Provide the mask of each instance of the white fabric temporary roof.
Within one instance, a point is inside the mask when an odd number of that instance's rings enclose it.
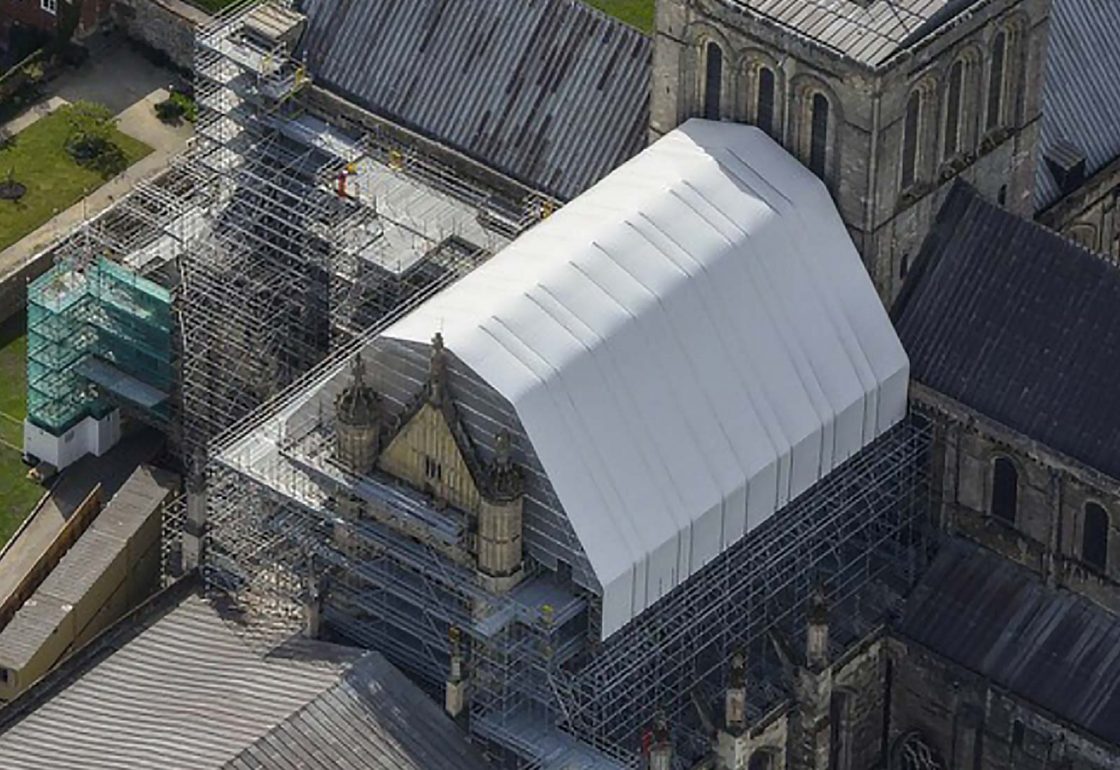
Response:
[[[603,588],[603,638],[613,633],[902,418],[906,407],[909,362],[823,184],[765,134],[749,126],[693,120],[670,133],[457,283],[438,294],[384,332],[387,337],[426,343],[440,329],[448,349],[512,403]]]

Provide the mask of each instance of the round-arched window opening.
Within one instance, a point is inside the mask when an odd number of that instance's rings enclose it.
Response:
[[[992,485],[990,509],[993,516],[1009,523],[1014,524],[1016,520],[1018,488],[1018,472],[1014,464],[1008,459],[1004,457],[999,457],[994,460],[992,471]]]

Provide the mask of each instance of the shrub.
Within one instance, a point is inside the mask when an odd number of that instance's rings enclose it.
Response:
[[[177,91],[171,94],[169,100],[179,106],[181,110],[181,115],[186,118],[189,122],[194,123],[197,119],[198,107],[194,99],[185,92]]]
[[[156,103],[155,108],[156,115],[162,122],[170,124],[177,124],[182,118],[185,111],[182,105],[172,98]]]

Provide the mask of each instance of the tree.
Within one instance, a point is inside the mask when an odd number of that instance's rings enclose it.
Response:
[[[116,119],[111,111],[103,105],[86,101],[77,101],[64,109],[70,132],[66,141],[66,148],[69,153],[78,163],[91,166],[108,175],[119,171],[124,160],[122,150],[114,143],[114,136]]]

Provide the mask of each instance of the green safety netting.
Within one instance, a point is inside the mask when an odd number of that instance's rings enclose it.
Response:
[[[173,383],[171,292],[108,258],[82,268],[61,262],[28,286],[28,417],[35,424],[58,435],[88,416],[101,417],[123,400],[164,422],[170,417],[167,396]]]

